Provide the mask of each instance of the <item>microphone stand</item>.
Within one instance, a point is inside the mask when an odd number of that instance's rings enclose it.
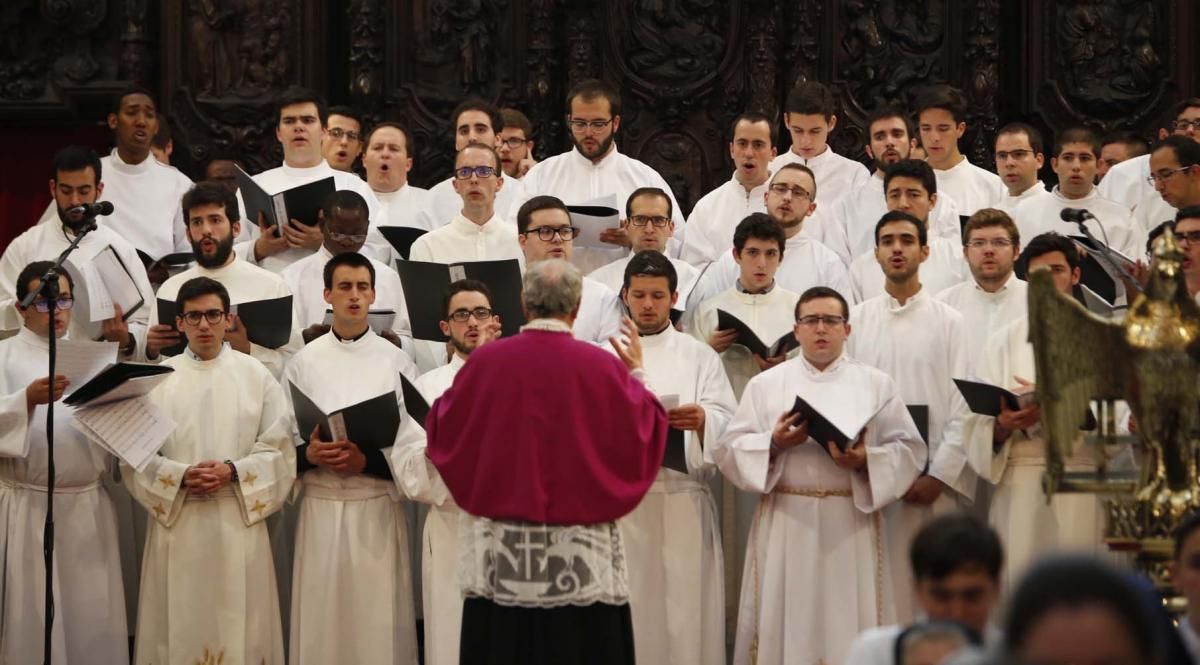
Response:
[[[76,236],[41,278],[39,287],[28,294],[20,303],[22,309],[28,308],[40,294],[48,303],[51,326],[48,336],[48,367],[50,386],[50,399],[46,406],[47,472],[47,504],[43,538],[43,547],[45,571],[44,648],[44,665],[52,665],[52,631],[55,615],[53,592],[53,561],[55,535],[53,518],[55,481],[54,434],[54,408],[53,389],[55,372],[57,335],[53,325],[57,315],[57,301],[60,295],[59,280],[63,264],[87,234],[97,228],[95,215],[85,215],[83,222],[76,231]]]
[[[1139,293],[1144,292],[1144,287],[1126,267],[1122,262],[1114,258],[1111,248],[1106,244],[1098,240],[1092,233],[1085,223],[1086,219],[1096,219],[1091,214],[1085,212],[1085,217],[1074,221],[1088,241],[1089,247],[1096,252],[1098,261],[1111,272],[1121,275],[1123,283],[1130,285]],[[1131,304],[1127,290],[1123,288],[1126,293],[1126,308]]]

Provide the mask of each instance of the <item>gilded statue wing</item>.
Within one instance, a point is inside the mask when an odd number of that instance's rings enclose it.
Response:
[[[1049,270],[1042,268],[1029,273],[1029,329],[1035,357],[1037,393],[1047,450],[1048,465],[1052,473],[1061,472],[1063,460],[1071,455],[1090,402],[1097,399],[1127,399],[1130,373],[1129,352],[1122,325],[1093,315],[1077,302],[1057,291]]]

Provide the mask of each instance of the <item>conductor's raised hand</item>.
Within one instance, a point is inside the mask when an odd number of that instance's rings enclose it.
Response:
[[[480,326],[479,331],[479,335],[477,347],[500,338],[502,335],[502,324],[499,315],[494,315],[488,322]]]
[[[643,368],[643,353],[637,328],[629,317],[623,317],[621,327],[621,333],[624,338],[618,337],[610,337],[609,341],[617,354],[631,372]]]

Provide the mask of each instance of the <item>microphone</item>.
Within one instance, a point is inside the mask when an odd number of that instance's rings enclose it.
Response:
[[[78,213],[84,217],[106,216],[113,214],[114,210],[113,203],[106,201],[102,201],[92,204],[84,204],[71,208],[69,212],[74,213]]]
[[[1075,223],[1081,223],[1085,220],[1090,219],[1096,219],[1087,209],[1065,208],[1060,213],[1060,217],[1063,221]]]

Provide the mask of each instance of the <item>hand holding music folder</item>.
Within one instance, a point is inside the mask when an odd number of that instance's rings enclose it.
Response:
[[[290,340],[292,328],[292,295],[282,297],[232,304],[230,314],[238,316],[245,327],[249,341],[265,348],[276,349],[284,345]],[[176,319],[178,312],[176,302],[159,298],[157,302],[158,320],[160,324],[169,325],[177,330]],[[180,344],[160,351],[163,355],[172,356],[182,352],[186,345],[186,341]]]
[[[64,403],[73,407],[96,406],[119,400],[143,396],[164,380],[174,369],[168,366],[154,364],[126,362],[112,364],[64,398]]]
[[[327,413],[319,407],[301,390],[293,383],[288,382],[300,435],[306,442],[314,429],[319,429],[320,438],[325,441],[348,440],[363,449],[384,449],[393,445],[400,423],[400,412],[394,391],[389,391],[370,399]]]
[[[336,190],[335,182],[332,176],[324,178],[273,194],[268,193],[243,170],[238,166],[236,175],[246,208],[247,222],[257,224],[261,212],[268,225],[275,225],[277,235],[282,232],[280,228],[291,220],[310,226],[316,226],[319,220],[318,215],[328,197]]]
[[[797,396],[792,409],[788,415],[800,414],[801,421],[807,426],[809,436],[824,450],[828,451],[827,444],[831,442],[843,453],[859,438],[867,424],[879,411],[868,413],[852,407],[856,405],[846,405],[847,408],[826,408],[823,412],[801,397]]]
[[[723,310],[718,309],[717,330],[738,330],[738,335],[734,342],[745,347],[754,354],[764,359],[775,357],[782,354],[786,354],[798,347],[799,343],[792,330],[788,330],[785,334],[773,341],[769,347],[758,336],[750,327],[735,316]]]
[[[410,257],[411,248],[416,239],[426,234],[427,230],[413,227],[395,226],[379,226],[377,228],[380,233],[404,260],[408,260]]]
[[[567,205],[572,226],[580,229],[580,233],[573,243],[575,247],[613,250],[615,245],[599,240],[604,231],[619,227],[620,221],[620,214],[616,194],[611,194],[576,205]]]
[[[1034,401],[1034,394],[1030,392],[1019,395],[1002,387],[986,383],[960,379],[952,379],[972,412],[980,415],[996,417],[1000,416],[1002,399],[1007,408],[1014,411],[1019,410]]]
[[[497,261],[467,262],[448,264],[414,261],[397,261],[396,265],[402,284],[414,339],[443,342],[447,339],[438,325],[447,316],[444,310],[444,295],[451,283],[466,278],[478,280],[487,285],[492,294],[491,307],[494,313],[501,317],[502,336],[514,335],[525,322],[520,300],[522,275],[519,262],[515,259]]]

